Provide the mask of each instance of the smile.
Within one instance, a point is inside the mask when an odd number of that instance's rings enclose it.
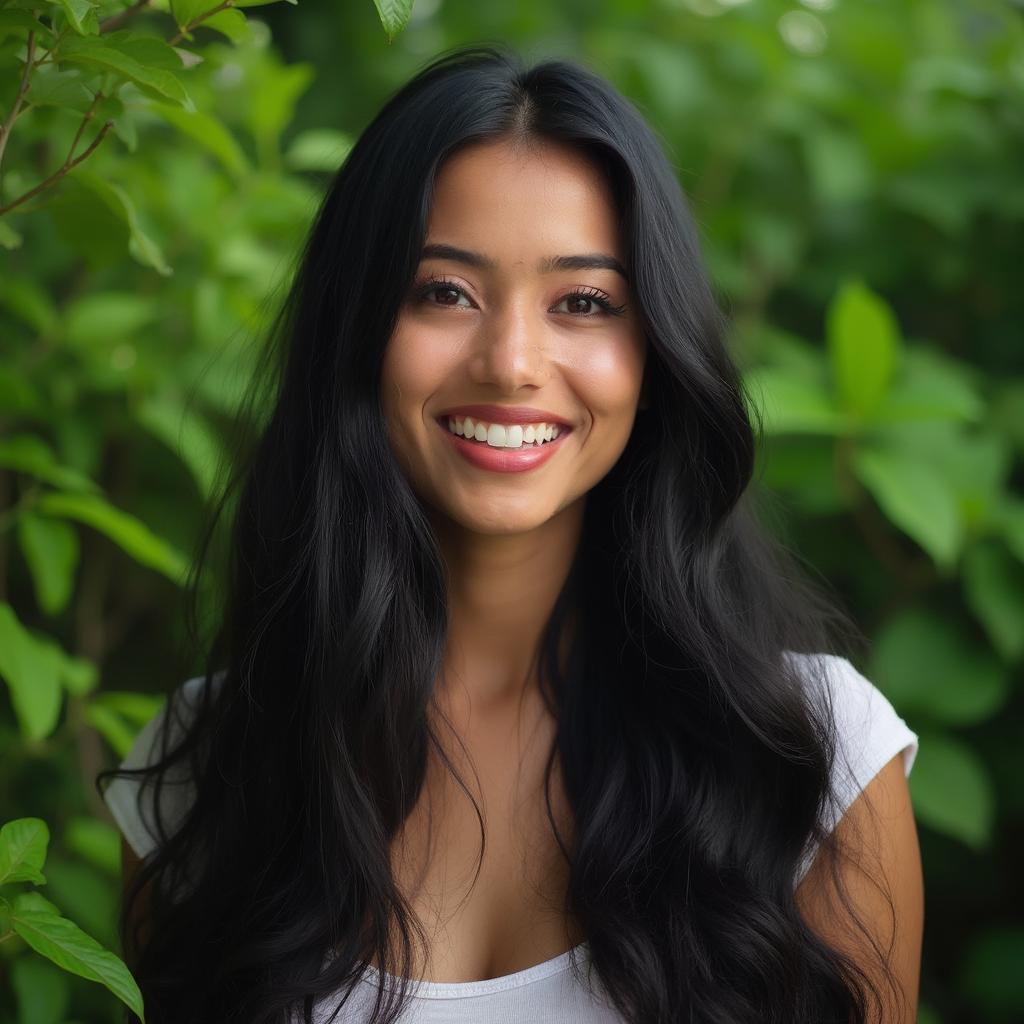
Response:
[[[549,460],[572,431],[570,427],[552,424],[534,424],[505,426],[497,424],[472,423],[474,439],[469,439],[456,432],[455,418],[443,417],[435,421],[454,451],[475,467],[494,472],[524,472],[538,467]],[[485,441],[475,439],[486,429]],[[509,443],[516,442],[518,447]]]

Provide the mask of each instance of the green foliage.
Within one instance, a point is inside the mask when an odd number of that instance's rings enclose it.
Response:
[[[264,3],[179,0],[142,5],[88,0],[0,0],[0,251],[7,254],[0,278],[0,596],[0,664],[14,727],[1,723],[12,750],[3,774],[28,771],[44,759],[53,766],[47,817],[60,822],[59,846],[42,876],[50,830],[40,817],[20,817],[0,829],[0,941],[13,1006],[0,997],[0,1019],[26,1024],[114,1018],[75,978],[99,983],[142,1016],[141,995],[115,948],[120,839],[92,786],[101,741],[120,759],[162,704],[158,694],[99,686],[100,672],[122,636],[130,636],[148,616],[173,613],[202,511],[229,452],[233,416],[270,304],[268,292],[287,283],[291,259],[316,204],[318,182],[307,175],[338,167],[351,139],[335,129],[301,133],[284,152],[281,138],[314,74],[310,64],[284,63],[270,46],[267,27],[238,11]],[[34,891],[14,891],[14,882],[48,883],[57,905]],[[112,615],[108,598],[120,589],[126,596]],[[386,25],[391,35],[403,26],[409,11]],[[140,479],[139,468],[152,465],[156,477]],[[78,803],[70,816],[63,804],[70,795]]]
[[[0,942],[17,935],[27,947],[66,971],[105,986],[144,1021],[142,997],[137,985],[122,960],[61,914],[58,907],[34,890],[11,892],[9,886],[20,881],[44,886],[48,881],[42,871],[46,858],[50,832],[45,822],[37,818],[21,818],[3,824],[0,834]],[[34,986],[53,976],[51,972],[25,967],[17,976],[21,982],[18,989],[22,1019],[39,1019],[25,1016],[28,1007],[34,1007],[45,1019],[67,1002],[66,990],[60,983],[54,995],[43,995]]]
[[[1016,963],[1022,938],[999,897],[1019,859],[1021,680],[1024,651],[1024,391],[1019,273],[1024,184],[1019,172],[1024,29],[1013,6],[992,0],[966,6],[927,0],[853,4],[689,0],[652,7],[635,3],[549,4],[398,3],[307,5],[154,0],[138,10],[126,0],[0,0],[0,673],[10,701],[0,720],[10,754],[0,766],[5,793],[18,793],[6,818],[52,821],[58,836],[47,865],[49,890],[67,918],[37,893],[0,891],[5,923],[17,904],[31,934],[0,946],[11,995],[0,994],[0,1021],[116,1020],[91,994],[112,964],[95,949],[68,955],[70,917],[113,948],[118,838],[90,782],[95,770],[123,756],[172,683],[180,585],[220,468],[230,463],[241,391],[324,184],[380,102],[431,53],[478,36],[568,53],[600,68],[635,100],[661,133],[692,202],[713,280],[734,325],[730,343],[743,368],[749,407],[765,428],[758,474],[786,509],[785,538],[838,587],[874,640],[866,671],[922,738],[911,782],[929,887],[921,1021],[1019,1020],[1024,1004]],[[38,848],[17,870],[42,872]],[[204,581],[208,609],[216,606],[216,581]]]

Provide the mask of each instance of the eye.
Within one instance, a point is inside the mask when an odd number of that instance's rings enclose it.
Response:
[[[453,293],[460,296],[467,297],[463,289],[455,283],[445,279],[431,276],[425,283],[417,287],[416,296],[418,300],[423,301],[433,292],[446,293],[450,296]],[[456,304],[449,302],[438,303],[434,301],[433,305],[452,306]]]
[[[584,318],[592,318],[596,316],[612,315],[617,316],[622,314],[626,308],[624,304],[616,306],[611,303],[609,295],[597,289],[576,289],[564,297],[560,302],[567,302],[571,304],[575,302],[582,302],[589,303],[592,307],[595,303],[603,312],[599,314],[574,312],[570,310],[566,310],[572,315]]]
[[[563,297],[558,305],[565,303],[587,303],[592,307],[596,305],[601,312],[581,312],[570,309],[564,311],[570,315],[582,319],[591,319],[606,316],[620,316],[626,309],[625,304],[614,305],[607,294],[596,288],[590,289],[575,289]],[[468,298],[464,290],[458,284],[446,279],[432,276],[416,288],[416,298],[420,301],[426,301],[431,294],[436,293],[458,296]],[[457,308],[457,302],[444,302],[440,303],[435,301],[430,304]]]

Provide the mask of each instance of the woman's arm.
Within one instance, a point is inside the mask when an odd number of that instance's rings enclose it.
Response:
[[[854,855],[842,859],[839,870],[856,911],[882,950],[888,951],[892,971],[905,996],[905,1007],[896,1006],[864,937],[849,920],[831,882],[826,858],[818,856],[796,891],[796,900],[807,923],[828,943],[856,959],[861,968],[873,978],[887,1002],[885,1014],[877,1024],[912,1024],[916,1022],[924,914],[923,874],[919,844],[902,754],[898,754],[886,764],[848,809],[836,827],[836,836]],[[881,891],[873,876],[880,870],[883,876],[878,880],[890,892]]]

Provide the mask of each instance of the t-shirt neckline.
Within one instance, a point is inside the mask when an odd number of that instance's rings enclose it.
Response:
[[[574,954],[582,954],[588,945],[585,940],[576,946],[550,959],[514,973],[491,979],[465,982],[440,982],[421,980],[413,982],[415,996],[423,998],[461,998],[485,995],[516,988],[531,984],[558,973],[568,968]],[[376,986],[382,973],[374,965],[366,965],[364,979]],[[397,988],[399,979],[389,972],[383,972],[390,983]]]

